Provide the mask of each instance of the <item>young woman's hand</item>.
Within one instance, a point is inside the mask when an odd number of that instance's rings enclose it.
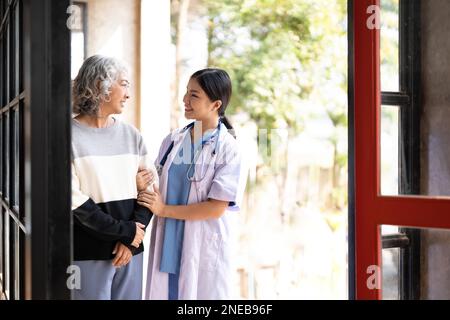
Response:
[[[137,190],[138,192],[146,190],[147,187],[153,182],[154,178],[153,173],[150,171],[146,169],[142,169],[137,172],[136,180]]]
[[[159,189],[155,186],[154,187],[155,191],[154,192],[150,192],[144,191],[139,192],[137,201],[139,205],[143,206],[149,209],[154,214],[158,216],[164,216],[165,206],[164,202],[162,200]]]

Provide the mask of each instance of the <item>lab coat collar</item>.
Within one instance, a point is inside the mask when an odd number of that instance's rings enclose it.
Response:
[[[191,127],[192,123],[191,124],[183,128],[175,130],[173,134],[172,140],[174,141],[174,147],[178,147],[176,146],[183,141],[185,137],[189,132],[189,128]],[[223,142],[228,131],[228,130],[225,125],[221,122],[220,121],[219,140],[219,144]],[[216,138],[217,140],[217,135],[216,134],[212,140],[212,143]]]

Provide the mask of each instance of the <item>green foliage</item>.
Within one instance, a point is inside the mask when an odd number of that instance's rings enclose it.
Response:
[[[347,0],[310,0],[203,0],[203,4],[206,9],[205,16],[208,21],[208,65],[223,68],[229,72],[233,82],[233,96],[230,106],[229,112],[245,111],[254,120],[260,129],[267,129],[287,127],[291,129],[290,134],[296,135],[309,126],[317,125],[315,120],[328,119],[332,130],[327,130],[328,136],[322,137],[330,141],[335,149],[334,170],[340,174],[347,163],[346,135],[347,123],[347,22],[346,18]],[[342,190],[336,190],[332,200],[340,208],[344,194]],[[266,160],[274,155],[262,151],[262,155]],[[284,169],[282,165],[276,170],[273,174],[280,174]],[[268,148],[277,153],[284,151]],[[269,136],[269,146],[277,141],[271,141]],[[337,184],[334,188],[341,188]]]
[[[229,72],[233,80],[234,93],[229,112],[242,110],[247,112],[260,128],[275,128],[285,124],[295,133],[299,133],[311,118],[328,116],[334,127],[347,126],[346,73],[346,1],[284,0],[203,0],[206,7],[209,30],[209,65],[224,68]],[[340,88],[339,97],[331,91]],[[323,91],[328,91],[331,95],[324,95]],[[327,86],[333,86],[332,90],[327,90]],[[312,105],[314,110],[307,109]]]
[[[280,123],[285,124],[296,132],[301,130],[304,119],[298,111],[302,104],[302,100],[308,96],[312,89],[312,83],[307,79],[308,66],[318,53],[317,39],[313,37],[310,31],[310,17],[314,1],[273,0],[227,0],[221,1],[205,0],[208,12],[210,30],[209,57],[209,64],[226,69],[230,74],[233,80],[234,93],[230,111],[244,110],[256,121],[259,127],[269,129],[279,127]]]
[[[200,0],[203,11],[197,11],[197,19],[205,19],[207,23],[208,53],[208,66],[222,68],[228,71],[233,81],[233,95],[228,112],[232,114],[241,111],[247,113],[260,129],[269,129],[269,149],[278,155],[284,152],[281,144],[278,151],[270,148],[276,141],[270,141],[270,129],[289,127],[291,135],[297,135],[308,128],[323,124],[323,119],[328,119],[328,126],[321,137],[330,141],[335,149],[334,166],[333,171],[342,174],[347,162],[346,136],[347,120],[347,0],[341,0],[213,0]],[[333,199],[340,208],[346,192],[336,189]],[[261,156],[266,160],[274,156],[260,149]],[[276,176],[285,169],[282,164],[278,169],[270,168]],[[269,165],[261,168],[269,170]],[[333,187],[342,189],[339,184]]]
[[[381,3],[381,33],[380,42],[381,86],[383,91],[398,91],[399,81],[399,54],[398,50],[399,44],[399,0],[383,0]]]

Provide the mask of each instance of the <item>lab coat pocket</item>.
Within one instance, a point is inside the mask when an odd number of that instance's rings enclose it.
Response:
[[[204,234],[202,247],[203,247],[200,258],[200,269],[209,271],[213,271],[217,269],[219,257],[222,247],[222,238],[219,233],[211,232],[205,232]]]

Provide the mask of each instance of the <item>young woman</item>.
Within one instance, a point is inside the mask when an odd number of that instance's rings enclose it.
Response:
[[[236,216],[237,204],[243,187],[240,177],[240,155],[235,138],[227,129],[233,129],[225,117],[225,111],[230,99],[232,90],[230,78],[225,71],[218,69],[204,69],[193,74],[189,81],[184,99],[186,119],[196,120],[185,128],[177,130],[163,141],[156,163],[160,179],[160,189],[153,192],[141,191],[138,196],[138,203],[148,208],[157,216],[152,226],[146,294],[147,299],[231,299],[231,290],[233,286],[232,275],[233,270],[231,260],[232,220]],[[147,186],[143,184],[138,189],[143,190]]]

